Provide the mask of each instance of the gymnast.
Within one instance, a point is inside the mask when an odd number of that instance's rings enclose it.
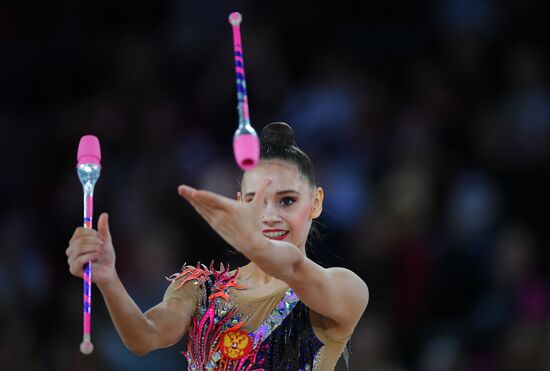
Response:
[[[240,191],[235,200],[204,190],[198,190],[186,185],[179,186],[178,191],[222,238],[251,262],[232,271],[223,266],[184,265],[181,271],[171,276],[162,302],[143,313],[128,294],[118,276],[115,266],[115,252],[106,213],[100,215],[97,229],[77,227],[66,251],[71,274],[82,278],[84,265],[90,260],[93,265],[93,281],[101,292],[115,327],[126,347],[136,354],[144,355],[156,349],[172,346],[188,335],[186,356],[189,370],[333,370],[368,303],[369,293],[366,283],[350,270],[338,267],[324,268],[307,257],[305,247],[313,220],[319,217],[322,211],[324,192],[316,183],[313,166],[308,156],[296,145],[292,128],[288,124],[276,122],[263,128],[260,139],[260,162],[255,168],[243,172]]]

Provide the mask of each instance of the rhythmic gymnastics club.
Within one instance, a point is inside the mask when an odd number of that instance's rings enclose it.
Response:
[[[246,86],[244,64],[242,44],[241,39],[240,24],[242,20],[241,13],[234,12],[229,15],[229,22],[232,26],[233,33],[236,79],[237,96],[238,104],[237,108],[239,116],[239,125],[234,134],[233,141],[233,146],[234,154],[237,164],[244,170],[249,170],[256,166],[259,160],[259,140],[256,132],[250,123],[249,110]]]
[[[83,210],[84,208],[84,220],[83,224],[84,228],[92,228],[93,210],[93,193],[95,184],[100,175],[101,167],[100,163],[101,159],[100,145],[98,138],[92,135],[85,135],[80,140],[77,155],[77,173],[80,181],[83,187],[84,199]],[[91,341],[91,304],[92,282],[92,264],[90,260],[85,265],[83,273],[83,340],[80,346],[80,352],[86,355],[93,353],[93,345]]]

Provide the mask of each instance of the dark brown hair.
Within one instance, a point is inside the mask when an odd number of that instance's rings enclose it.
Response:
[[[297,145],[295,141],[293,129],[288,124],[281,122],[274,122],[265,126],[262,130],[260,138],[260,160],[269,160],[276,159],[286,161],[295,164],[298,168],[301,174],[308,182],[312,188],[316,186],[315,174],[311,160]]]

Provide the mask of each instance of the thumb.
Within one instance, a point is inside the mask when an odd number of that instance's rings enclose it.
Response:
[[[104,212],[100,216],[98,220],[98,232],[101,239],[110,241],[111,240],[111,236],[108,222],[108,218],[109,218],[108,214]]]

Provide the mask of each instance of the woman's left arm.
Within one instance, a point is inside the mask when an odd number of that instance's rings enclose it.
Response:
[[[265,272],[287,283],[295,292],[303,303],[311,309],[324,317],[323,327],[333,339],[343,339],[349,337],[366,308],[369,298],[369,291],[367,286],[361,278],[348,269],[336,267],[332,268],[324,268],[305,256],[300,249],[290,243],[266,239],[261,245],[241,252]]]
[[[287,283],[295,292],[304,304],[324,317],[323,327],[334,338],[345,338],[350,335],[368,304],[369,292],[366,283],[354,273],[344,268],[324,268],[307,258],[301,250],[293,244],[283,241],[270,240],[257,230],[257,226],[265,196],[265,189],[270,184],[269,180],[257,191],[253,201],[246,203],[233,200],[208,191],[199,190],[186,186],[179,186],[178,193],[188,200],[195,209],[224,240],[256,264],[266,273]]]

